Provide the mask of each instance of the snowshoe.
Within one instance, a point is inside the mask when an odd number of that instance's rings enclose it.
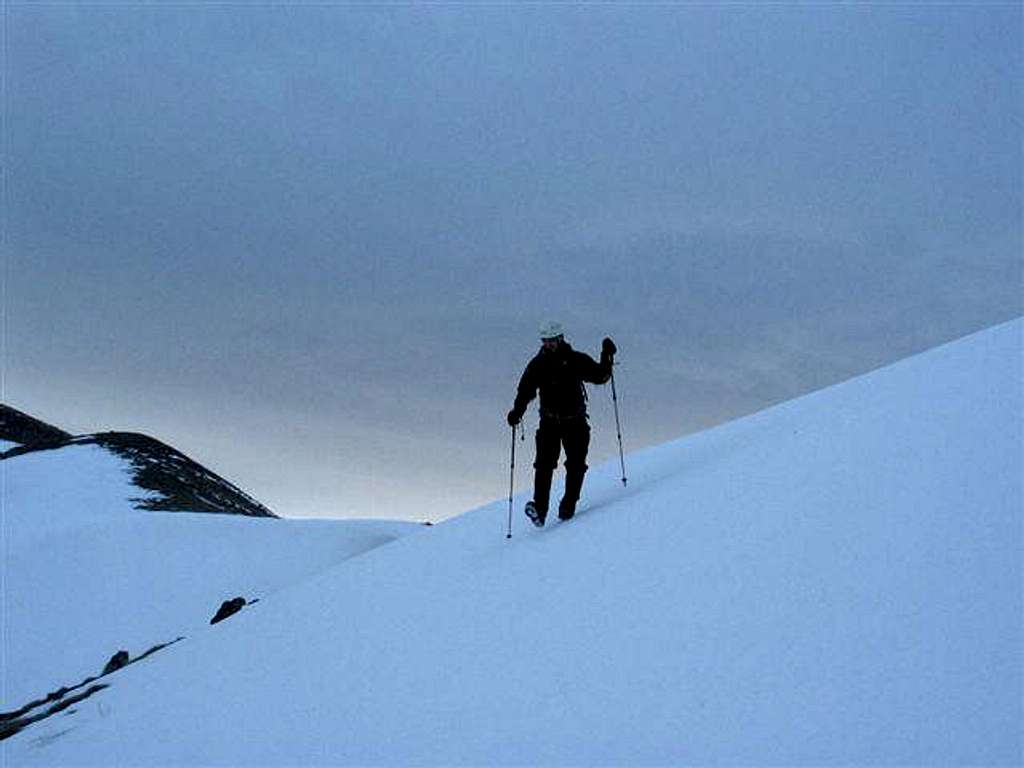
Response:
[[[524,510],[526,515],[537,528],[545,526],[546,516],[546,510],[542,510],[537,507],[533,501],[529,501],[525,506]]]

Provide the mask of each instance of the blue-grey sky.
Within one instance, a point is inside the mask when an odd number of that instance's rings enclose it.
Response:
[[[1022,4],[516,4],[58,3],[9,2],[4,5],[4,400],[72,432],[127,428],[158,436],[224,475],[285,516],[377,516],[436,520],[507,494],[509,435],[504,417],[542,320],[561,319],[571,343],[595,355],[604,334],[620,346],[618,378],[626,450],[678,437],[837,381],[1024,312],[1022,273]],[[593,463],[617,454],[609,392],[593,388]],[[520,451],[520,488],[529,482],[530,443]]]

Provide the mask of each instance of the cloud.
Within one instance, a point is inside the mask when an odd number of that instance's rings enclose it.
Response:
[[[542,319],[562,319],[574,344],[595,354],[604,334],[620,342],[624,401],[632,446],[676,437],[1021,313],[1020,8],[593,6],[228,6],[141,7],[19,6],[10,10],[8,244],[9,389],[18,406],[64,423],[142,429],[199,451],[218,469],[285,513],[314,505],[407,510],[417,498],[447,498],[440,508],[493,498],[506,457],[504,414]],[[595,429],[594,458],[614,452],[606,430]],[[608,423],[606,393],[598,391],[591,406]]]

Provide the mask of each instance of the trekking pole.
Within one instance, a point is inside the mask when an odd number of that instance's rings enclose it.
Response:
[[[624,463],[621,429],[619,415],[617,396],[614,373],[614,363],[611,375],[612,395],[617,431],[618,444],[620,456],[620,463],[622,471],[622,485],[627,486],[627,480]]]
[[[514,424],[511,429],[512,430],[511,451],[510,486],[509,499],[508,528],[506,539],[512,539],[512,519],[513,499],[514,481],[515,459],[516,427]]]

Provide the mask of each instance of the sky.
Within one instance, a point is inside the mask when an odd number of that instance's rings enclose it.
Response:
[[[133,430],[159,437],[229,479],[283,516],[378,517],[436,521],[509,494],[510,433],[504,418],[543,321],[561,320],[571,344],[595,356],[606,334],[619,345],[616,381],[625,452],[719,424],[1024,313],[1022,194],[1022,6],[1018,3],[870,4],[470,3],[6,3],[3,7],[2,401],[69,431]],[[618,456],[614,415],[608,386],[591,388],[592,464]],[[517,443],[517,485],[530,483],[532,440]]]

